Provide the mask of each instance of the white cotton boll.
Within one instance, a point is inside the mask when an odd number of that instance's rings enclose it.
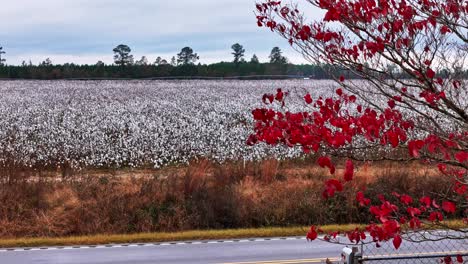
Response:
[[[246,141],[253,128],[251,111],[255,108],[264,106],[261,102],[261,98],[264,93],[271,93],[280,87],[284,90],[303,92],[302,87],[311,93],[313,98],[333,93],[334,83],[327,81],[286,80],[279,81],[0,81],[2,92],[0,99],[0,152],[0,157],[12,156],[26,165],[51,162],[65,162],[80,166],[125,166],[134,167],[149,165],[158,168],[171,163],[185,163],[198,157],[205,157],[222,161],[229,159],[257,160],[271,156],[281,158],[292,158],[300,156],[302,152],[300,148],[272,147],[262,143],[252,147],[246,145]],[[290,111],[302,111],[305,107],[300,96],[291,96]],[[440,120],[443,127],[451,127],[445,120]]]

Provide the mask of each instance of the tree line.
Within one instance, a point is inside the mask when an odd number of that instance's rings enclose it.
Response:
[[[72,63],[54,64],[49,57],[39,64],[23,61],[21,65],[7,65],[5,57],[6,53],[0,45],[0,78],[17,79],[74,79],[101,78],[105,79],[116,78],[178,78],[182,77],[215,78],[237,77],[252,78],[265,78],[306,77],[314,79],[328,79],[337,74],[337,68],[330,65],[308,64],[295,65],[289,62],[279,47],[273,47],[266,63],[261,63],[255,54],[247,61],[245,57],[245,49],[241,44],[236,43],[231,46],[233,61],[208,64],[197,63],[201,57],[190,47],[183,47],[179,53],[169,59],[158,57],[151,63],[146,56],[135,59],[129,46],[122,43],[113,49],[114,57],[114,63],[109,65],[101,61],[91,65],[87,64],[81,65]],[[358,78],[351,72],[344,69],[339,73],[348,78]],[[399,74],[393,65],[388,65],[388,73]],[[402,78],[406,77],[402,74]]]

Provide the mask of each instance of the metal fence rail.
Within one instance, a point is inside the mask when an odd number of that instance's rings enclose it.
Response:
[[[354,264],[358,263],[371,264],[385,264],[390,263],[394,264],[414,263],[418,264],[433,263],[459,263],[457,257],[462,257],[464,263],[468,263],[468,238],[467,233],[463,232],[443,231],[431,231],[427,232],[409,234],[405,235],[404,240],[400,247],[397,251],[391,241],[383,242],[378,244],[374,243],[364,243],[355,248],[356,252],[353,257],[347,264]]]
[[[468,258],[468,252],[463,253],[451,254],[432,254],[424,255],[402,256],[397,256],[379,257],[363,258],[359,259],[358,263],[367,263],[365,262],[374,263],[430,263],[441,263],[445,262],[446,258],[450,258],[450,263],[457,263],[456,259],[460,256],[463,257],[464,263],[468,263],[467,256]]]

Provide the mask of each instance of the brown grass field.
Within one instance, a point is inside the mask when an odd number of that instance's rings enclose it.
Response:
[[[346,190],[332,199],[324,200],[321,196],[324,180],[330,177],[328,171],[316,166],[314,159],[306,159],[285,161],[269,160],[258,162],[231,162],[219,164],[204,160],[194,162],[187,166],[175,166],[157,170],[146,169],[138,170],[94,170],[72,171],[29,170],[15,167],[3,168],[0,180],[0,236],[3,240],[0,245],[6,247],[16,245],[30,246],[44,244],[46,240],[55,245],[71,244],[124,243],[139,241],[183,240],[205,238],[224,238],[254,236],[304,235],[305,225],[338,225],[369,222],[369,216],[364,209],[356,206],[354,195],[356,190],[365,190],[367,196],[376,199],[376,194],[392,191],[421,195],[430,195],[440,191],[441,186],[448,186],[449,179],[444,179],[434,168],[416,163],[397,163],[387,162],[358,164],[355,179],[346,186]],[[338,168],[337,175],[342,175],[342,169]],[[224,230],[207,232],[202,230]]]

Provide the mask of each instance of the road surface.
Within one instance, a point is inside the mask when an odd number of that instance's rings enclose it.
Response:
[[[302,237],[293,237],[289,238],[251,239],[213,241],[202,241],[142,244],[91,246],[37,248],[25,249],[0,249],[0,263],[11,264],[125,264],[255,264],[288,264],[323,263],[327,257],[336,262],[344,246],[318,241],[308,242]],[[468,255],[468,243],[466,239],[448,242],[441,241],[422,243],[412,243],[405,240],[400,249],[396,252],[390,242],[383,245],[378,249],[373,245],[367,251],[375,257],[388,257],[391,251],[392,256],[413,256],[417,254],[424,256],[429,256],[435,254],[458,254],[462,253]],[[436,263],[439,259],[426,259],[427,263]],[[392,263],[390,262],[378,262],[382,263]]]
[[[329,257],[338,257],[343,246],[335,245],[317,241],[310,243],[303,238],[275,238],[271,239],[234,240],[193,242],[185,243],[172,243],[129,245],[100,246],[96,248],[83,247],[85,248],[36,248],[27,250],[21,249],[0,252],[0,263],[11,264],[51,264],[55,263],[66,264],[82,264],[86,263],[107,264],[216,264],[232,263],[241,264],[252,264],[256,263],[269,264],[318,263]]]

